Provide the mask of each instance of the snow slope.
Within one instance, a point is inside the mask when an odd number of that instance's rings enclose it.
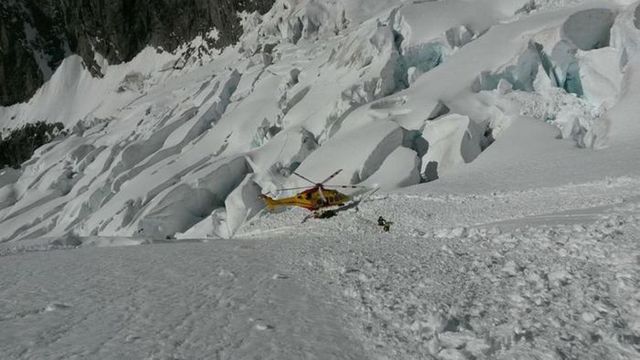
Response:
[[[640,189],[638,95],[640,2],[623,0],[444,1],[340,1],[280,0],[266,15],[243,14],[246,31],[239,45],[214,54],[198,38],[173,55],[146,48],[132,63],[106,67],[104,79],[90,78],[77,58],[70,57],[30,102],[0,109],[0,127],[14,128],[34,119],[64,122],[74,133],[42,147],[21,169],[0,171],[0,272],[0,352],[8,358],[199,358],[242,359],[637,359],[640,355]],[[298,208],[266,214],[256,196],[284,187],[308,185],[290,174],[295,170],[318,181],[338,169],[345,169],[332,183],[376,185],[382,188],[358,206],[329,219],[304,221],[307,212]],[[388,234],[377,224],[380,216],[393,223]]]
[[[232,240],[155,241],[142,246],[97,248],[93,246],[129,245],[143,238],[97,238],[59,239],[48,248],[74,250],[31,252],[3,246],[0,315],[0,349],[7,359],[66,357],[113,359],[123,358],[198,358],[215,356],[222,359],[281,358],[326,359],[490,359],[637,358],[640,331],[639,288],[640,175],[636,174],[589,182],[488,192],[468,178],[466,191],[433,195],[412,187],[410,192],[375,195],[356,212],[346,212],[335,218],[299,223],[306,213],[296,210],[255,218]],[[375,221],[381,215],[394,222],[389,233],[384,233]],[[44,249],[36,241],[29,250]],[[579,160],[588,165],[588,155]]]

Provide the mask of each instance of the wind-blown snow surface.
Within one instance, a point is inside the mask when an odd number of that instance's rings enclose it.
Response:
[[[466,191],[453,191],[442,184],[429,194],[418,188],[373,196],[356,212],[346,212],[335,218],[300,223],[305,213],[297,210],[254,219],[234,240],[174,241],[131,247],[95,248],[91,245],[130,245],[136,238],[87,238],[59,240],[59,249],[84,243],[81,249],[7,255],[0,258],[0,349],[5,359],[86,358],[113,359],[127,358],[314,359],[636,359],[640,353],[640,243],[640,176],[637,172],[590,182],[585,176],[576,176],[578,183],[543,187],[519,186],[491,192],[474,188],[468,179]],[[600,173],[607,169],[597,164],[611,154],[579,161]],[[381,215],[394,222],[389,233],[382,232],[375,220]],[[478,170],[472,174],[501,184],[499,174]],[[548,166],[525,171],[529,177]]]
[[[43,147],[19,170],[4,170],[0,175],[0,264],[0,351],[8,358],[164,358],[507,359],[634,359],[640,357],[640,195],[639,48],[638,1],[280,1],[266,15],[244,14],[246,32],[239,45],[214,55],[197,40],[184,46],[189,57],[147,49],[129,64],[105,66],[105,78],[91,79],[78,58],[70,57],[29,103],[0,109],[0,126],[12,128],[33,120],[62,121],[74,132]],[[302,221],[306,213],[297,209],[266,215],[256,195],[282,187],[308,185],[289,175],[295,170],[318,181],[338,169],[345,169],[333,183],[359,183],[383,188],[359,207],[331,219]],[[377,224],[378,215],[394,222],[387,234]]]

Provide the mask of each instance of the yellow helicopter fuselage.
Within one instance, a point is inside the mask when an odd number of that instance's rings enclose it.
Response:
[[[350,200],[350,197],[338,191],[330,189],[322,189],[322,196],[318,188],[311,188],[293,196],[280,199],[274,199],[265,195],[261,195],[261,197],[265,202],[268,209],[272,210],[279,207],[288,206],[295,206],[304,208],[308,210],[313,211],[332,206],[339,206],[343,205]]]

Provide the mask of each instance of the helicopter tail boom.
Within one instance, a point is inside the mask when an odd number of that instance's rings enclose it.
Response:
[[[258,197],[261,199],[265,202],[266,207],[270,210],[272,210],[278,207],[283,205],[279,203],[279,202],[272,198],[266,195],[263,194]]]

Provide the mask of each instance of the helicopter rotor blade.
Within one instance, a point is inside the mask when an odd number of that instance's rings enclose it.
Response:
[[[343,169],[339,169],[324,180],[319,184],[323,184],[334,178],[336,176],[341,172],[342,172]]]
[[[325,204],[327,203],[327,201],[322,191],[322,187],[320,187],[322,186],[318,187],[318,191],[324,205]]]
[[[368,188],[367,186],[355,185],[326,185],[323,187],[328,188],[346,188],[355,189]]]
[[[306,186],[304,187],[299,187],[285,188],[275,189],[275,191],[283,191],[298,190],[309,189],[313,187]]]
[[[312,184],[315,185],[316,185],[316,183],[305,177],[296,172],[293,172],[293,174]]]

